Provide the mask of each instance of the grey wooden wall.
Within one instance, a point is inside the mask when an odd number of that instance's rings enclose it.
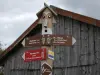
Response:
[[[100,75],[100,43],[100,28],[95,26],[89,25],[85,23],[74,20],[69,17],[66,17],[58,15],[57,19],[56,17],[57,24],[54,24],[53,26],[53,30],[54,34],[58,34],[71,35],[77,40],[75,44],[74,45],[70,47],[64,46],[56,46],[53,48],[55,53],[55,58],[54,62],[53,75]],[[5,64],[4,68],[5,75],[40,75],[40,61],[30,62],[25,63],[22,58],[22,56],[25,50],[36,49],[38,48],[25,48],[21,47],[23,48],[18,48],[18,51],[14,53],[10,56]]]

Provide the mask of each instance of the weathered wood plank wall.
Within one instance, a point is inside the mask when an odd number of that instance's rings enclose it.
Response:
[[[64,46],[56,46],[53,48],[55,53],[54,67],[53,74],[54,75],[100,75],[100,45],[100,28],[91,25],[85,24],[87,23],[80,22],[76,20],[71,19],[71,17],[66,17],[58,15],[58,17],[56,17],[57,24],[54,24],[53,26],[53,30],[54,34],[60,34],[71,35],[77,40],[75,44],[74,45],[70,47]],[[40,75],[40,61],[31,62],[25,63],[22,58],[22,56],[25,50],[35,49],[37,48],[25,48],[21,47],[23,48],[18,48],[18,51],[17,51],[10,56],[9,57],[6,63],[5,62],[5,67],[4,72],[5,70],[5,75]]]

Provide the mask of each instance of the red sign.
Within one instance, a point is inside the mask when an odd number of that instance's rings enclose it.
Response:
[[[38,46],[49,45],[53,45],[58,46],[56,45],[65,46],[70,46],[74,43],[72,43],[73,39],[72,41],[72,36],[68,35],[36,35],[38,36],[34,36],[26,38],[24,44],[23,45],[27,47]]]
[[[33,61],[40,60],[45,60],[46,58],[46,48],[42,48],[42,49],[33,50],[29,50],[24,53],[23,56],[22,56],[25,62]]]

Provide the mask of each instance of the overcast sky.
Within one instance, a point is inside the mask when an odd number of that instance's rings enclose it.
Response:
[[[88,16],[98,19],[100,19],[100,0],[4,0],[0,0],[0,40],[4,46],[5,43],[7,45],[2,47],[5,48],[7,47],[12,43],[27,29],[37,18],[36,14],[40,9],[44,7],[44,1],[48,1],[47,2],[48,5],[52,5],[63,8],[64,9],[78,13]]]

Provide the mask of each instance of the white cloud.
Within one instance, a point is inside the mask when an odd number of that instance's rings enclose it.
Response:
[[[25,28],[26,30],[30,25],[31,24],[32,24],[37,17],[36,16],[34,13],[33,11],[33,13],[31,12],[28,13],[27,11],[27,13],[19,14],[11,16],[10,17],[8,13],[8,16],[4,16],[0,17],[0,42],[1,40],[3,44],[8,44],[6,45],[7,46],[3,45],[3,48],[5,48],[9,46],[13,41],[14,43],[14,40],[18,38],[22,33],[24,30],[25,32]]]
[[[11,24],[6,24],[5,26],[4,24],[4,29],[14,28],[13,27],[13,25]]]
[[[38,17],[34,16],[36,14],[34,13],[24,13],[22,14],[16,15],[12,17],[13,16],[6,16],[0,17],[0,22],[4,22],[8,23],[15,22],[24,21],[31,18],[36,19]],[[9,15],[9,14],[8,13],[8,15]]]

